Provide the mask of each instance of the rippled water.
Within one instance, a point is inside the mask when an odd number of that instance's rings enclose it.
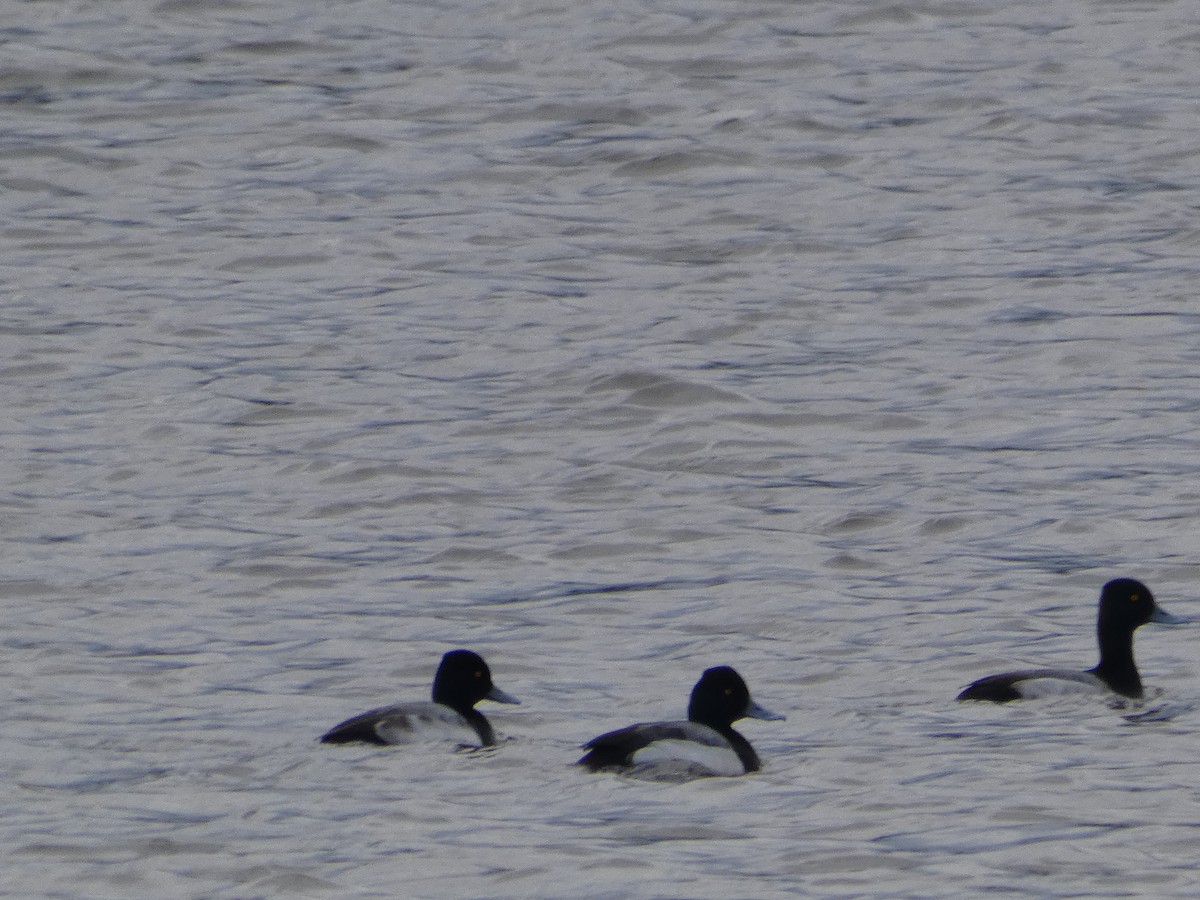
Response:
[[[951,702],[972,677],[1020,664],[1092,664],[1095,596],[1109,576],[1143,577],[1171,612],[1198,616],[1194,528],[1200,509],[1200,308],[1196,305],[1200,21],[1184,2],[942,2],[286,3],[192,0],[94,3],[8,3],[0,30],[0,225],[3,524],[5,856],[0,891],[10,896],[856,897],[1196,895],[1196,629],[1143,629],[1137,645],[1144,678],[1162,693],[1147,710],[1056,700],[1005,708]],[[678,717],[702,668],[735,664],[759,700],[789,720],[743,723],[766,765],[758,776],[672,785],[584,774],[571,766],[583,739],[634,720]],[[425,692],[439,655],[453,645],[477,648],[523,706],[487,709],[508,743],[488,754],[319,747],[316,736],[352,712]]]

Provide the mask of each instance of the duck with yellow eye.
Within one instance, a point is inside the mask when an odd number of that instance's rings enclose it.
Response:
[[[646,775],[692,777],[742,774],[759,771],[761,763],[749,740],[732,728],[733,722],[746,717],[768,720],[781,720],[785,717],[772,712],[754,702],[742,677],[730,666],[708,668],[694,687],[689,702],[687,721],[641,723],[600,735],[582,746],[589,752],[577,763],[593,772],[604,770],[633,771]]]
[[[469,650],[459,649],[445,654],[434,677],[431,702],[411,702],[369,710],[340,723],[321,737],[321,742],[334,744],[361,743],[384,745],[412,743],[427,740],[455,740],[462,744],[487,747],[496,744],[495,734],[490,722],[473,707],[482,700],[519,705],[519,700],[494,686],[488,666],[479,655]]]
[[[1100,596],[1097,627],[1100,658],[1097,665],[1088,670],[1040,669],[1010,672],[986,677],[971,683],[956,699],[1001,702],[1060,694],[1075,691],[1110,691],[1127,698],[1141,699],[1145,693],[1133,656],[1134,631],[1143,624],[1183,624],[1190,620],[1168,613],[1159,606],[1147,587],[1136,579],[1120,578],[1105,583]]]

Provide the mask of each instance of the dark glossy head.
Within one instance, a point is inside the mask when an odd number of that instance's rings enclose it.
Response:
[[[1150,590],[1142,583],[1134,579],[1122,578],[1110,581],[1103,587],[1099,603],[1098,629],[1102,637],[1106,635],[1130,634],[1141,625],[1151,622],[1163,624],[1179,624],[1187,621],[1181,617],[1172,615],[1158,606]]]
[[[783,716],[773,713],[753,701],[742,677],[731,667],[721,666],[707,669],[692,691],[688,709],[689,720],[722,729],[727,728],[735,721],[747,717],[770,720],[781,720]]]
[[[444,655],[434,678],[432,696],[433,701],[460,710],[473,707],[478,702],[485,699],[500,703],[519,704],[518,700],[493,685],[489,668],[480,655],[471,651],[460,649],[448,652]]]

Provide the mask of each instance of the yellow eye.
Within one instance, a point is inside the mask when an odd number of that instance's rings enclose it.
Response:
[[[1136,594],[1132,594],[1130,597],[1130,601],[1135,603],[1139,601],[1140,597],[1140,595]]]
[[[478,678],[482,678],[483,674],[482,671],[477,671],[475,672],[475,676],[478,680]]]
[[[732,695],[732,689],[730,688],[726,688],[724,692],[726,696],[728,696]]]

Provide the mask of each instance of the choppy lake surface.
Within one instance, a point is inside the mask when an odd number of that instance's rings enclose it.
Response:
[[[0,244],[3,425],[4,780],[9,786],[0,890],[11,896],[773,897],[1196,896],[1198,832],[1196,628],[1142,629],[1137,653],[1154,701],[1120,710],[1099,699],[995,707],[951,702],[967,680],[1008,667],[1094,663],[1094,600],[1110,576],[1142,577],[1172,613],[1200,616],[1195,555],[1200,496],[1200,306],[1196,302],[1200,19],[1186,2],[941,2],[277,3],[177,0],[161,3],[9,3],[0,30]],[[701,669],[734,664],[759,700],[789,720],[743,723],[766,766],[754,777],[662,784],[579,772],[577,744],[610,727],[680,715]],[[396,699],[423,699],[442,651],[474,647],[522,707],[485,707],[506,742],[491,753],[322,747],[315,738],[343,717]]]

